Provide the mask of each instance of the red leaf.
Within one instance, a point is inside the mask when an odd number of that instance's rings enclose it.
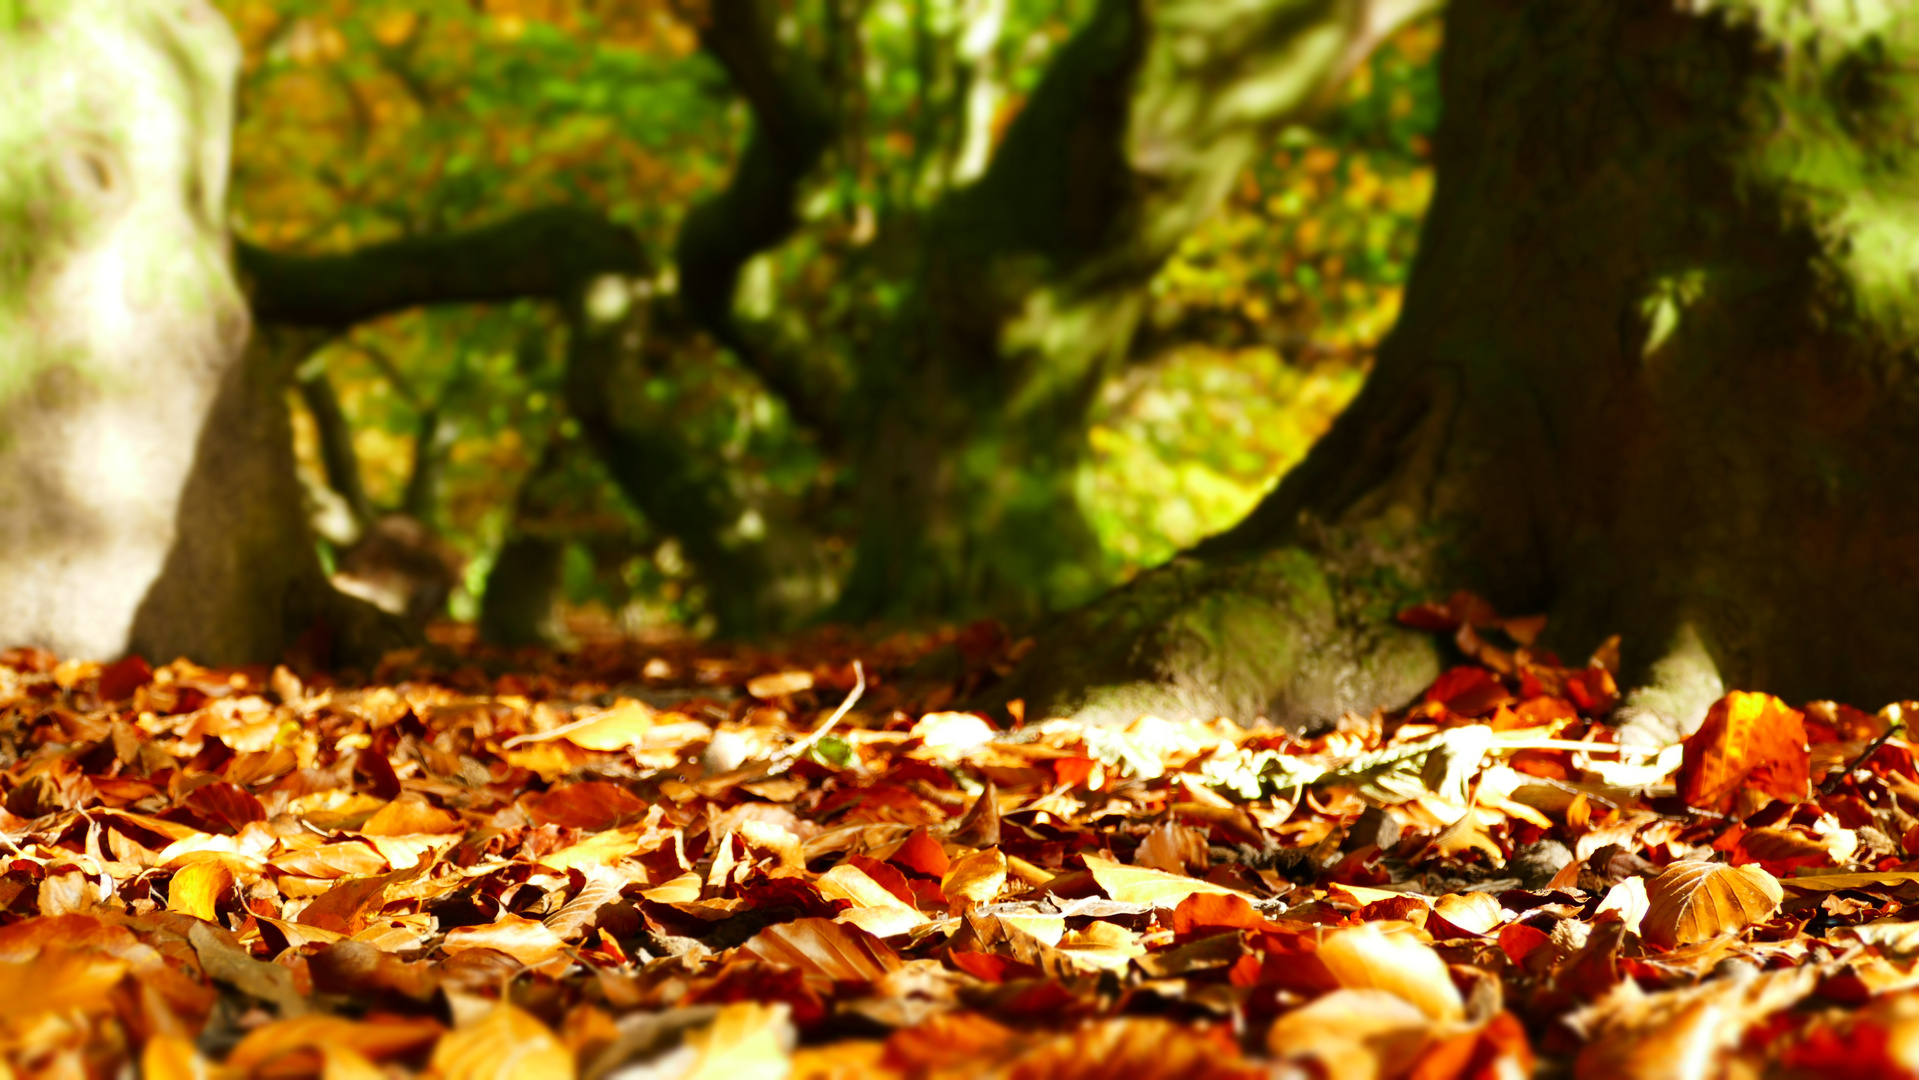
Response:
[[[1514,922],[1502,928],[1498,936],[1498,943],[1501,949],[1514,964],[1522,964],[1530,954],[1539,949],[1550,945],[1550,936],[1534,927]]]
[[[563,785],[530,799],[524,804],[528,814],[535,824],[548,824],[586,830],[600,830],[610,827],[625,818],[644,812],[648,804],[623,787],[609,782],[593,781]]]
[[[904,867],[920,875],[942,880],[950,868],[950,861],[943,849],[923,828],[911,834],[893,854],[888,861]]]
[[[266,820],[267,816],[260,801],[245,790],[224,781],[212,781],[195,789],[184,802],[186,806],[204,819],[226,827],[230,832],[237,832],[248,823]]]
[[[150,683],[153,678],[153,670],[144,658],[136,654],[126,657],[104,668],[99,675],[99,695],[103,701],[118,701],[130,698],[137,689]]]

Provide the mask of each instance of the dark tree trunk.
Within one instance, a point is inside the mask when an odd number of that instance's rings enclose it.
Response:
[[[1447,21],[1436,191],[1402,315],[1364,392],[1302,466],[1241,526],[1063,622],[1006,692],[1034,706],[1123,720],[1143,712],[1236,716],[1305,725],[1407,699],[1437,670],[1431,641],[1390,625],[1396,607],[1432,592],[1471,586],[1508,611],[1550,613],[1548,645],[1577,657],[1609,633],[1624,633],[1629,717],[1648,738],[1687,728],[1724,684],[1875,706],[1910,691],[1919,589],[1919,446],[1911,336],[1888,314],[1857,250],[1828,240],[1846,235],[1833,206],[1857,211],[1856,190],[1820,190],[1805,161],[1871,160],[1893,187],[1906,160],[1872,144],[1884,113],[1909,119],[1916,101],[1910,60],[1869,35],[1818,40],[1819,64],[1721,16],[1683,13],[1666,0],[1454,0]],[[1854,126],[1806,127],[1826,93],[1853,95],[1831,110]],[[1893,14],[1886,40],[1912,40],[1914,14]],[[1790,141],[1825,138],[1823,159]]]
[[[931,214],[911,300],[862,369],[854,453],[859,499],[857,561],[837,612],[844,617],[993,614],[1028,617],[1086,599],[1101,581],[1100,552],[1076,495],[1090,406],[1100,384],[1124,362],[1150,281],[1183,239],[1215,209],[1246,164],[1282,125],[1305,116],[1385,34],[1431,5],[1423,0],[1276,0],[1223,6],[1215,0],[1105,0],[1057,57],[978,182],[950,194]]]

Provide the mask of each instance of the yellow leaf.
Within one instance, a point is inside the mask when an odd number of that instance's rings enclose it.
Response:
[[[996,898],[1004,885],[1007,874],[1007,866],[1004,856],[996,846],[965,857],[953,863],[941,882],[942,891],[951,902],[986,903]]]
[[[837,921],[848,923],[881,937],[888,937],[911,930],[927,921],[925,916],[905,903],[863,871],[849,863],[842,863],[820,877],[817,883],[821,895],[830,900],[845,900],[855,906],[837,916]]]
[[[1677,784],[1682,800],[1691,807],[1726,809],[1741,789],[1755,790],[1786,801],[1799,802],[1810,796],[1810,757],[1802,714],[1771,695],[1733,691],[1712,706],[1700,728],[1687,738]]]
[[[1093,855],[1086,855],[1084,860],[1095,881],[1110,899],[1118,902],[1146,904],[1158,907],[1172,907],[1188,897],[1199,893],[1235,896],[1250,900],[1248,894],[1206,881],[1139,867],[1130,867]]]
[[[1341,989],[1280,1017],[1269,1030],[1267,1044],[1274,1056],[1286,1060],[1311,1062],[1327,1080],[1378,1080],[1406,1075],[1430,1042],[1431,1017],[1397,995],[1374,989]]]
[[[641,891],[641,897],[659,903],[689,903],[699,900],[702,889],[702,883],[698,873],[688,872],[659,885]]]
[[[1640,930],[1646,940],[1669,948],[1702,942],[1726,933],[1733,933],[1770,918],[1784,897],[1779,881],[1755,865],[1737,867],[1697,860],[1675,862],[1651,882],[1647,890],[1649,902]]]
[[[693,1069],[683,1074],[683,1080],[783,1080],[790,1074],[797,1033],[790,1019],[790,1007],[782,1002],[769,1005],[742,1001],[723,1007],[710,1026],[689,1036],[686,1043],[700,1055]]]
[[[1614,918],[1623,923],[1627,929],[1635,933],[1641,932],[1644,919],[1650,907],[1650,903],[1644,879],[1635,877],[1626,879],[1610,888],[1596,909],[1593,917],[1596,921],[1603,917]]]
[[[209,861],[190,864],[175,873],[168,885],[167,910],[214,922],[218,899],[234,884],[234,876],[223,863]]]
[[[1410,1003],[1432,1020],[1450,1022],[1464,1018],[1464,1004],[1441,957],[1407,929],[1386,934],[1378,923],[1365,923],[1328,933],[1316,954],[1337,982],[1347,989],[1373,989],[1388,992]]]
[[[552,1032],[535,1017],[511,1005],[501,1004],[471,1025],[443,1036],[435,1047],[427,1075],[438,1080],[571,1080],[575,1075],[574,1057]]]
[[[1439,897],[1432,904],[1432,911],[1460,929],[1476,934],[1485,934],[1503,921],[1503,911],[1498,901],[1483,891],[1461,894],[1447,894]]]
[[[208,1063],[200,1055],[191,1041],[179,1035],[158,1034],[149,1039],[141,1055],[141,1076],[147,1080],[206,1080],[210,1075]]]

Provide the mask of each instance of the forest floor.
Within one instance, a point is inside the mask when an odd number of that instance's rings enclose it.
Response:
[[[26,649],[0,655],[0,1049],[15,1075],[189,1077],[1244,1077],[1695,1077],[1770,1074],[1911,1075],[1919,1062],[1919,817],[1919,775],[1895,705],[1879,713],[1731,693],[1687,745],[1656,754],[1618,746],[1598,718],[1614,704],[1611,649],[1576,667],[1526,648],[1540,622],[1502,619],[1466,595],[1401,616],[1451,639],[1467,659],[1407,709],[1352,717],[1310,740],[1233,724],[1141,720],[1123,729],[951,710],[1012,665],[1022,647],[990,626],[874,642],[825,633],[777,652],[691,643],[602,643],[568,655],[443,648],[392,657],[370,678],[70,662]]]

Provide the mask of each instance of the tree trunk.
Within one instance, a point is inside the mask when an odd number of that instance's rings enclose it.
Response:
[[[1101,382],[1124,362],[1148,285],[1179,243],[1216,208],[1253,154],[1284,124],[1305,116],[1386,33],[1430,5],[1422,0],[1106,0],[1056,58],[978,182],[953,193],[933,213],[912,296],[863,370],[858,394],[865,410],[855,447],[860,529],[855,567],[837,612],[844,617],[995,614],[1027,617],[1085,599],[1102,580],[1101,554],[1076,497],[1090,405]]]
[[[301,518],[284,416],[283,378],[242,361],[250,320],[230,267],[225,229],[225,191],[237,44],[216,10],[198,0],[75,0],[0,7],[0,76],[10,98],[0,132],[0,430],[0,640],[107,659],[132,649],[162,660],[185,654],[213,664],[269,660],[329,609],[330,597]]]
[[[1909,261],[1912,227],[1898,209],[1914,169],[1902,136],[1919,96],[1912,56],[1919,15],[1819,12],[1785,39],[1744,0],[1684,13],[1666,0],[1453,0],[1446,27],[1436,191],[1401,317],[1365,390],[1316,450],[1245,523],[1057,626],[1004,693],[1036,707],[1124,721],[1142,712],[1266,718],[1298,727],[1408,699],[1437,671],[1431,639],[1392,627],[1392,611],[1429,593],[1470,586],[1509,612],[1549,612],[1548,646],[1577,657],[1611,633],[1624,634],[1629,720],[1645,739],[1686,731],[1725,685],[1876,706],[1910,691],[1919,595],[1919,461]]]

